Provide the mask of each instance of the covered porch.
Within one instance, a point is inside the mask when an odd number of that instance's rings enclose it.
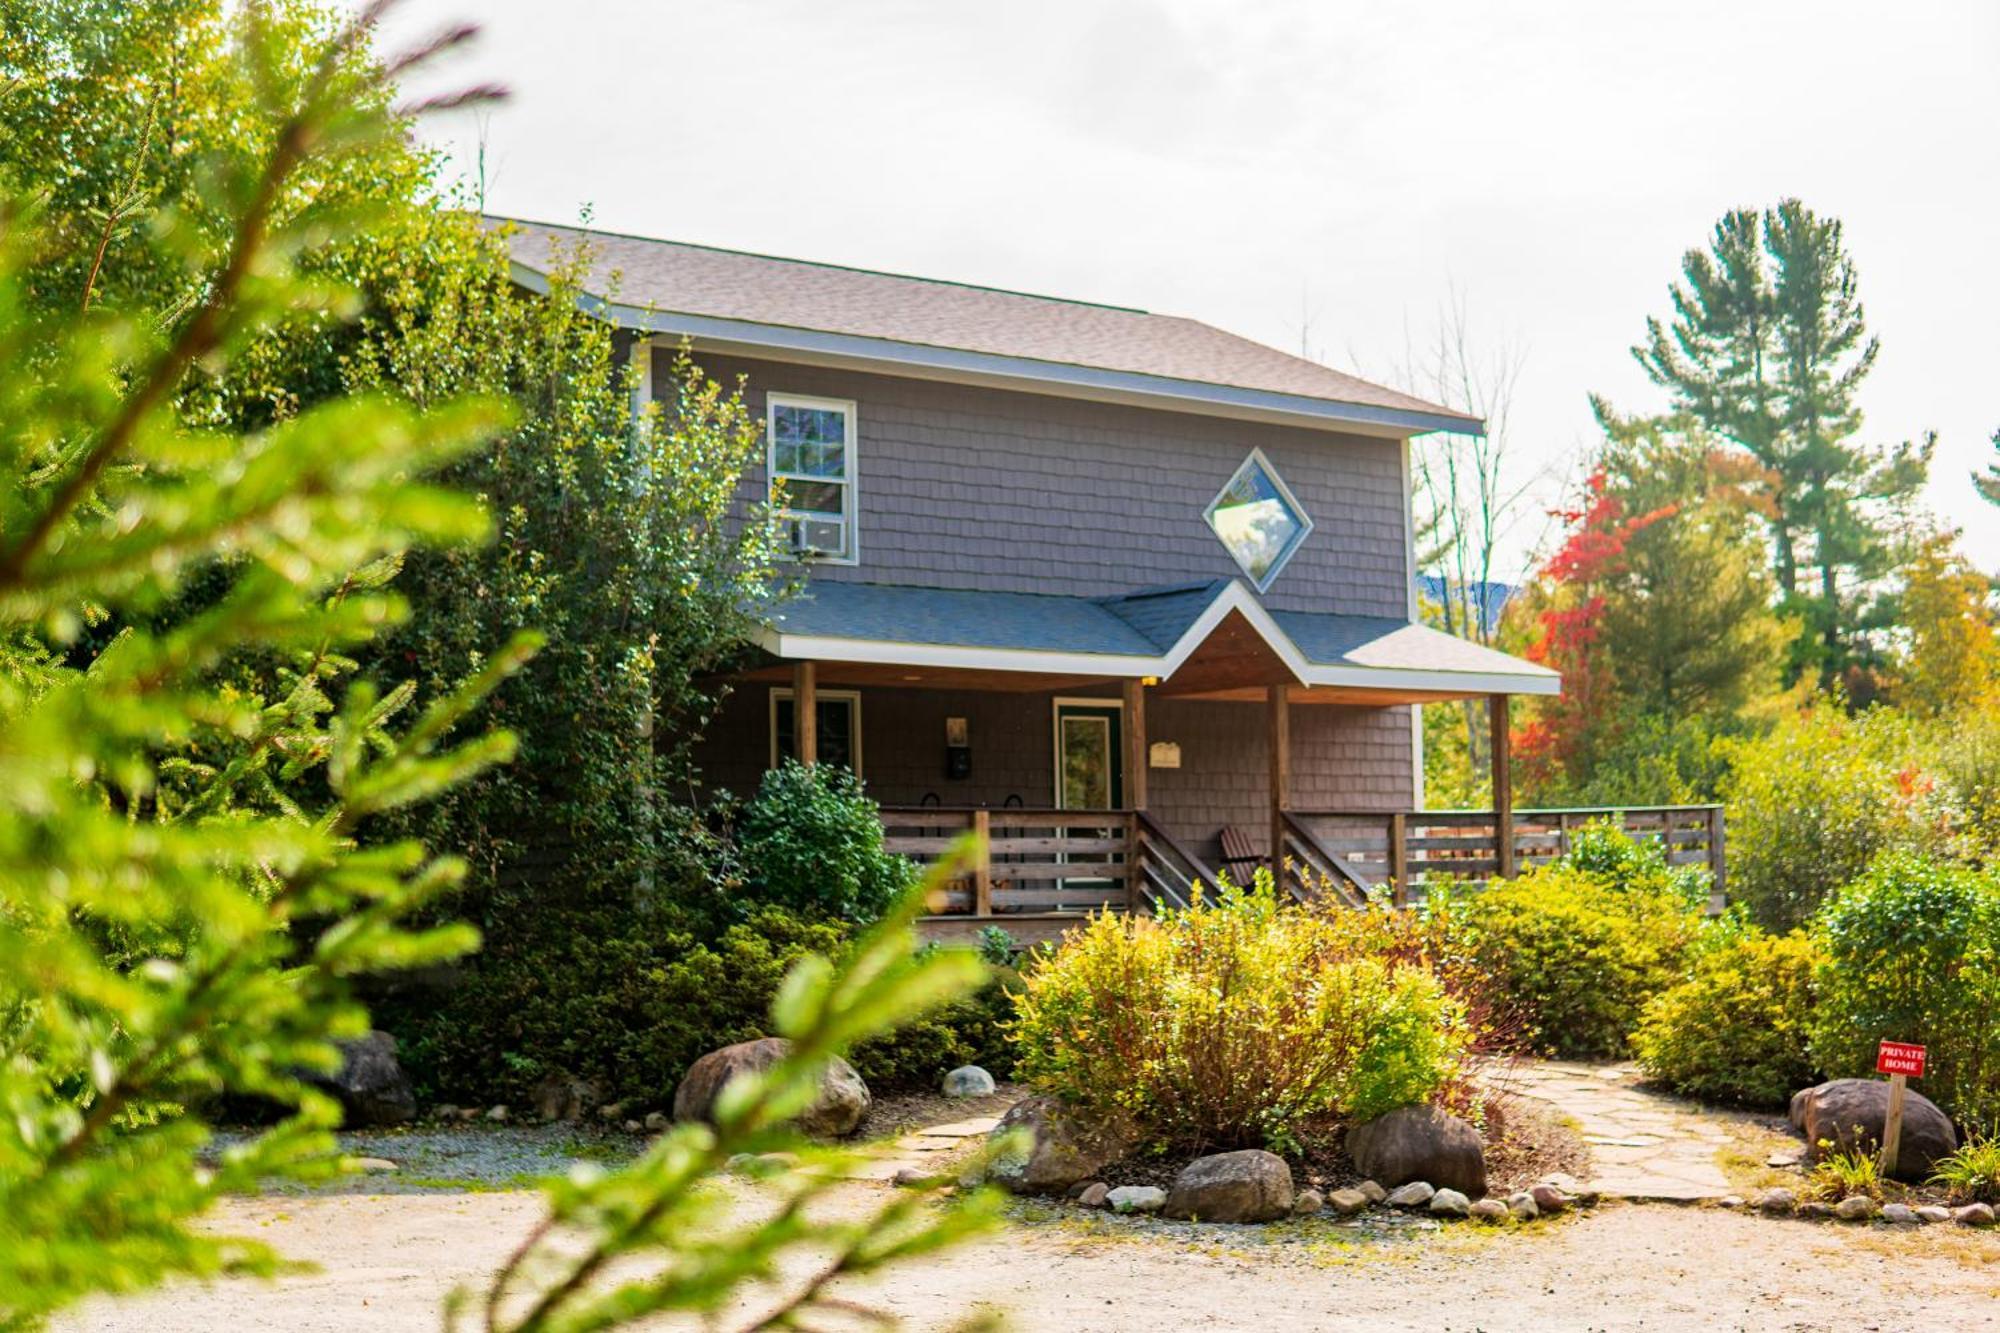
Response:
[[[1514,694],[1554,694],[1560,682],[1545,669],[1405,621],[1269,610],[1236,579],[1093,599],[816,581],[808,595],[786,606],[764,639],[765,658],[738,678],[769,697],[764,738],[746,721],[737,753],[767,739],[769,764],[784,756],[852,766],[878,800],[890,850],[928,861],[975,832],[985,853],[948,895],[930,926],[934,935],[968,934],[999,920],[1020,938],[1056,933],[1097,908],[1138,911],[1186,903],[1194,884],[1275,864],[1284,889],[1300,897],[1330,892],[1356,904],[1379,888],[1406,902],[1437,875],[1505,875],[1558,853],[1581,813],[1513,810],[1509,717]],[[1416,704],[1483,697],[1493,737],[1495,808],[1484,812],[1421,812]],[[1677,858],[1721,853],[1719,813],[1653,811],[1624,816],[1636,832],[1664,837]]]

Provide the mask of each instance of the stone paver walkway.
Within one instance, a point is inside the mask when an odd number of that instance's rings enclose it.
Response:
[[[1732,1141],[1729,1116],[1637,1086],[1639,1072],[1636,1065],[1539,1061],[1520,1064],[1493,1074],[1493,1082],[1519,1094],[1541,1100],[1576,1122],[1594,1157],[1594,1172],[1587,1184],[1605,1196],[1637,1200],[1696,1202],[1728,1196],[1736,1192],[1716,1161],[1717,1150]]]
[[[967,1141],[985,1137],[998,1123],[998,1117],[978,1117],[915,1130],[898,1138],[884,1150],[853,1163],[844,1173],[848,1179],[891,1181],[901,1172],[909,1170],[921,1175],[937,1174],[940,1170],[937,1164],[939,1154],[953,1154],[969,1145]]]

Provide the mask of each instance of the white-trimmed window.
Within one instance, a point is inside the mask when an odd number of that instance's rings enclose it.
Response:
[[[768,471],[775,509],[789,549],[799,557],[848,564],[856,563],[856,406],[853,401],[773,393],[767,396]]]
[[[1205,516],[1213,531],[1260,593],[1266,590],[1312,530],[1313,522],[1261,450],[1253,449],[1208,507]]]
[[[859,691],[832,689],[816,690],[816,711],[818,723],[816,742],[818,762],[846,767],[858,777],[862,771],[862,722]],[[794,692],[789,688],[775,687],[770,691],[769,732],[771,740],[769,766],[776,769],[784,758],[797,754]]]

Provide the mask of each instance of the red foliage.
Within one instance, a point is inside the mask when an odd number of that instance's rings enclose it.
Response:
[[[1541,577],[1554,587],[1553,603],[1538,614],[1539,631],[1526,656],[1563,674],[1563,691],[1536,720],[1517,731],[1513,746],[1532,780],[1545,780],[1569,765],[1585,739],[1603,725],[1608,667],[1600,650],[1604,581],[1620,571],[1632,535],[1675,514],[1678,506],[1668,505],[1637,516],[1628,516],[1623,500],[1609,490],[1606,472],[1601,466],[1590,474],[1578,505],[1552,511],[1566,526],[1566,538],[1541,569]]]

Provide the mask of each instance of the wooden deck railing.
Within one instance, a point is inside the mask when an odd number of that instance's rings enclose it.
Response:
[[[1428,881],[1442,877],[1485,878],[1499,872],[1497,821],[1492,811],[1363,812],[1344,811],[1292,811],[1288,823],[1310,835],[1320,856],[1338,858],[1343,882],[1361,881],[1370,889],[1390,884],[1398,901],[1409,901]],[[1711,873],[1713,898],[1719,905],[1726,885],[1726,842],[1723,809],[1716,805],[1517,810],[1513,812],[1514,865],[1520,870],[1544,863],[1566,852],[1575,831],[1594,821],[1611,820],[1634,838],[1664,843],[1670,865],[1703,864]]]
[[[1187,906],[1196,882],[1213,883],[1214,873],[1142,812],[1121,810],[1044,810],[922,807],[882,808],[886,850],[923,862],[933,861],[972,831],[983,835],[986,855],[948,887],[941,914],[976,916],[1082,913],[1105,907],[1121,910],[1149,909],[1156,905]]]

